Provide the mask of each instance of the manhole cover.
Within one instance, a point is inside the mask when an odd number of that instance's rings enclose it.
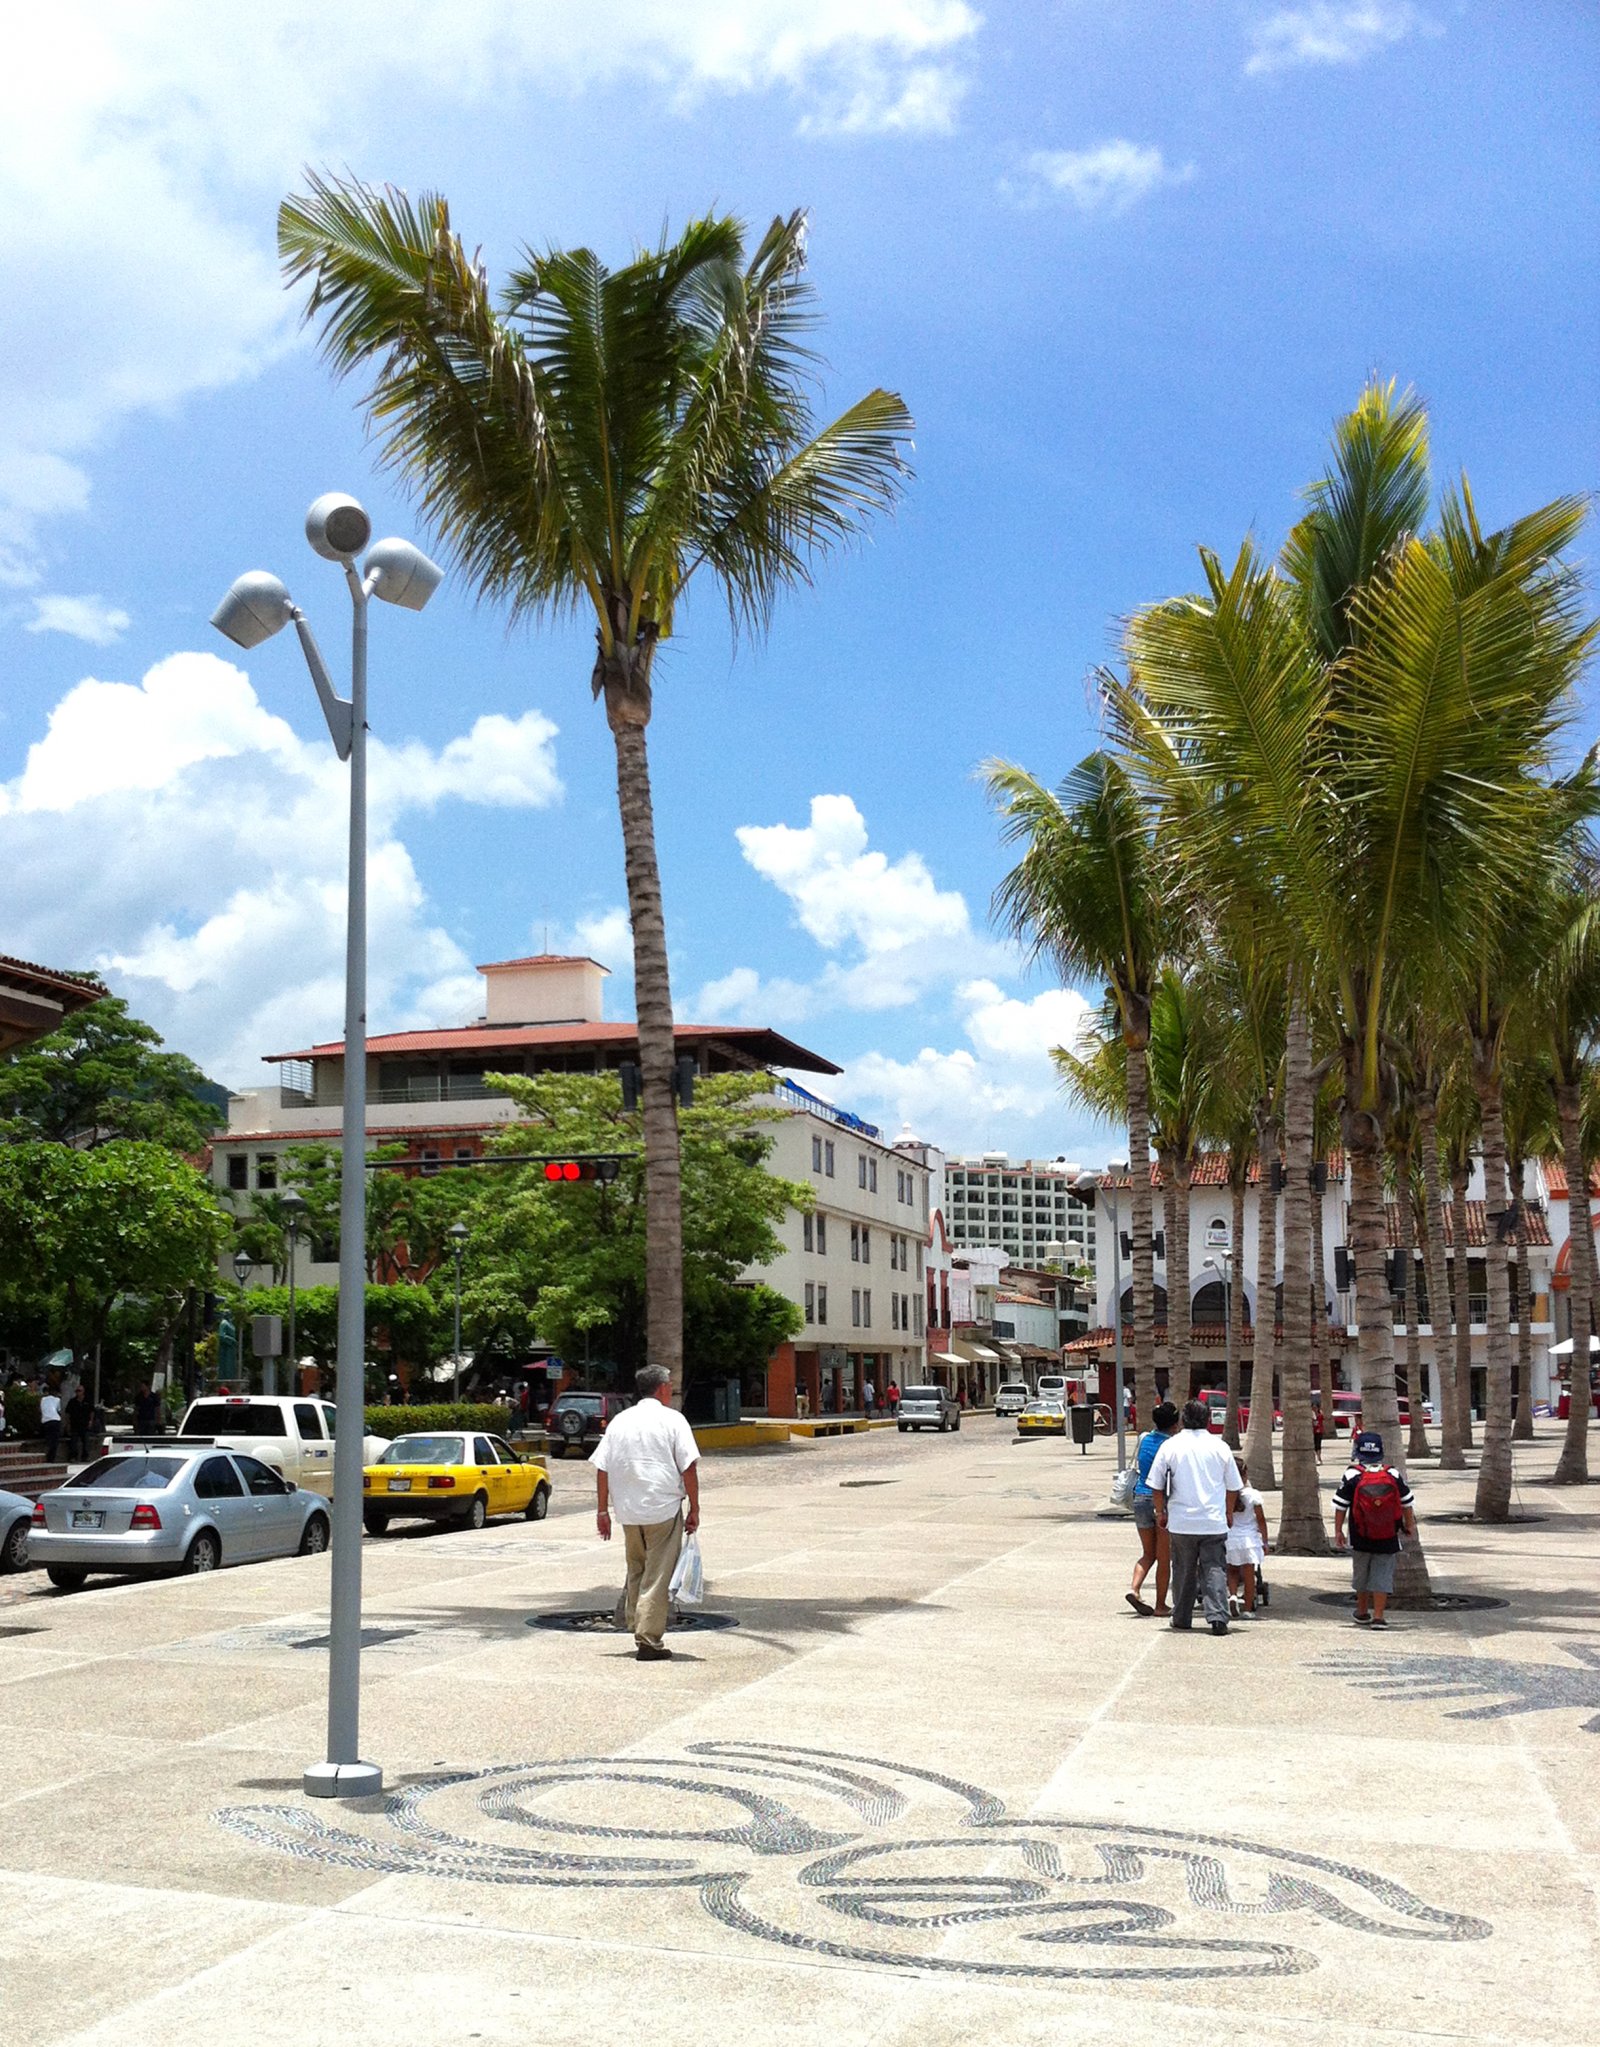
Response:
[[[1408,1606],[1403,1608],[1397,1600],[1390,1601],[1392,1611],[1410,1611],[1461,1612],[1505,1609],[1511,1604],[1508,1600],[1491,1596],[1435,1592],[1425,1606]],[[1355,1595],[1353,1590],[1346,1592],[1320,1592],[1309,1595],[1317,1603],[1354,1609]]]
[[[878,1478],[880,1479],[861,1479],[842,1481],[838,1482],[842,1489],[862,1488],[894,1484],[895,1480]]]
[[[1501,1521],[1482,1520],[1469,1510],[1441,1513],[1427,1513],[1423,1517],[1429,1524],[1471,1526],[1494,1528],[1541,1524],[1550,1518],[1542,1514],[1514,1514]]]
[[[371,1628],[361,1630],[360,1646],[364,1648],[374,1647],[391,1642],[409,1638],[418,1631],[411,1629],[383,1629]],[[288,1646],[295,1649],[327,1649],[330,1645],[330,1635],[325,1634],[312,1638],[305,1638],[293,1641]]]
[[[613,1610],[576,1609],[551,1612],[530,1617],[524,1624],[531,1628],[564,1631],[618,1633]],[[673,1614],[667,1623],[669,1630],[714,1630],[738,1627],[738,1618],[726,1613],[681,1611]]]
[[[0,1638],[10,1638],[30,1635],[47,1631],[39,1626],[11,1625],[9,1626],[0,1626]]]

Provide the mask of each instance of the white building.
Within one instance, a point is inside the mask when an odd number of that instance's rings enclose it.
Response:
[[[1027,1160],[1012,1162],[1004,1152],[987,1152],[976,1158],[949,1160],[946,1165],[946,1220],[956,1249],[999,1245],[1009,1263],[1041,1268],[1054,1260],[1070,1266],[1097,1267],[1098,1238],[1095,1206],[1075,1193],[1072,1185],[1082,1168],[1062,1157],[1046,1162]]]

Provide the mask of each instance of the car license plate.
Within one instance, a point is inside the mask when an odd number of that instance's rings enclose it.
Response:
[[[389,1489],[390,1493],[399,1492],[408,1492],[411,1488],[412,1482],[410,1478],[393,1478],[389,1483]]]
[[[104,1515],[103,1511],[74,1510],[71,1515],[71,1524],[72,1528],[97,1529],[102,1528],[104,1523]]]

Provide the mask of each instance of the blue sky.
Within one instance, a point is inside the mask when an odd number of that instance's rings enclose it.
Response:
[[[1119,616],[1192,580],[1195,543],[1278,542],[1337,415],[1372,371],[1417,385],[1431,406],[1439,474],[1465,466],[1491,520],[1596,480],[1599,19],[1581,0],[1368,0],[1278,7],[1261,0],[1069,0],[981,9],[962,0],[476,0],[260,4],[249,43],[204,0],[40,9],[0,81],[0,229],[10,272],[0,343],[0,950],[99,969],[177,1044],[236,1086],[260,1079],[258,1056],[338,1030],[342,787],[290,642],[236,658],[204,621],[238,570],[274,567],[339,646],[342,592],[299,537],[305,504],[329,486],[361,494],[383,531],[420,532],[390,482],[375,476],[350,391],[329,385],[273,275],[274,204],[307,160],[449,195],[458,225],[499,271],[520,244],[590,243],[611,257],[708,207],[763,221],[806,205],[833,409],[879,382],[901,391],[917,418],[917,477],[898,516],[780,608],[767,645],[737,648],[708,588],[661,659],[651,745],[679,1015],[772,1022],[845,1064],[840,1099],[945,1144],[1103,1157],[1115,1141],[1070,1119],[1052,1090],[1046,1049],[1074,1031],[1082,999],[1027,971],[987,923],[1004,860],[973,771],[995,753],[1056,778],[1095,742],[1090,670],[1114,654]],[[630,1006],[611,757],[581,627],[519,632],[450,589],[421,617],[376,617],[373,1029],[475,1014],[473,963],[550,944],[593,950],[614,968],[612,1011]]]

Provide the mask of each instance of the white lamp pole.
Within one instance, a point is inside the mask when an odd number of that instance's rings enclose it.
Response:
[[[362,1498],[365,1387],[366,955],[367,615],[371,595],[419,612],[442,580],[442,572],[410,543],[396,538],[381,541],[367,552],[363,570],[355,564],[371,537],[371,520],[355,499],[333,492],[317,499],[306,516],[306,536],[315,552],[343,567],[353,606],[351,693],[348,700],[337,697],[309,625],[280,580],[264,571],[250,572],[233,583],[210,623],[248,651],[293,622],[339,758],[350,762],[350,792],[338,1314],[327,1757],[303,1772],[303,1790],[312,1797],[353,1798],[382,1794],[382,1767],[359,1758]]]

